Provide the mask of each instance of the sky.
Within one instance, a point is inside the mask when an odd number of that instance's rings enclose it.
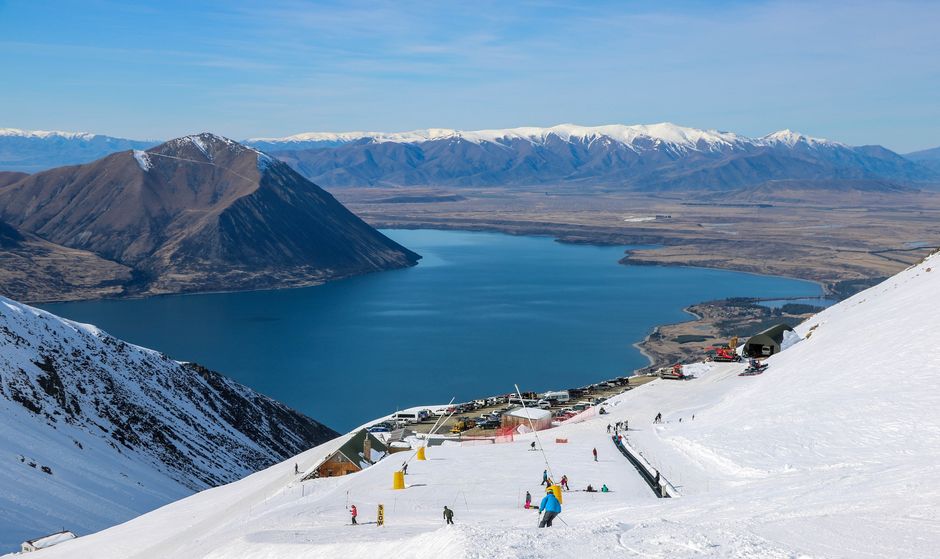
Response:
[[[239,139],[314,131],[399,131],[426,128],[484,129],[573,123],[587,125],[667,122],[757,136],[786,128],[855,145],[879,143],[902,153],[940,145],[940,2],[888,1],[571,1],[368,1],[320,2],[269,0],[265,2],[173,0],[143,3],[103,0],[50,2],[0,0],[0,127],[85,131],[139,139],[164,139],[206,130]]]

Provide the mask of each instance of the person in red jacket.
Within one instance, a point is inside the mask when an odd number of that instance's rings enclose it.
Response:
[[[355,505],[351,505],[349,511],[350,509],[351,517],[351,521],[352,525],[357,525],[357,509]]]

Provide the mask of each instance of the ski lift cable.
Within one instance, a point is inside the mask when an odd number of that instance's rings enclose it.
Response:
[[[545,453],[538,432],[535,428],[531,418],[527,411],[527,408],[521,394],[518,384],[514,384],[515,389],[521,404],[526,413],[527,420],[535,436],[538,446],[543,458],[543,460],[550,475],[550,478],[553,482],[555,478],[553,471]]]

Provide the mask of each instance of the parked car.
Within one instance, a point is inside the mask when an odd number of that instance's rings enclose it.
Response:
[[[543,399],[538,401],[536,405],[538,408],[545,409],[550,409],[552,405],[549,401]]]

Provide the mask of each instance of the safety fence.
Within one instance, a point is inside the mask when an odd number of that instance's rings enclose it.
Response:
[[[659,471],[652,467],[646,459],[632,448],[627,441],[624,440],[622,435],[616,434],[611,437],[613,442],[618,449],[631,463],[657,496],[661,498],[671,498],[680,495],[673,485],[663,477]]]

